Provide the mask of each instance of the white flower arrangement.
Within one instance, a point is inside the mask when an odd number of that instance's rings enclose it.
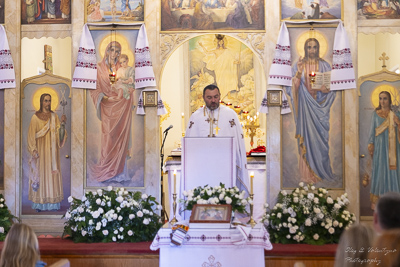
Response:
[[[19,219],[13,215],[11,213],[8,209],[7,205],[5,204],[5,200],[2,194],[0,194],[0,241],[4,241],[6,236],[10,229],[15,219],[19,221]]]
[[[247,204],[251,201],[250,197],[245,197],[246,193],[244,190],[240,191],[236,186],[231,188],[226,188],[221,182],[219,186],[211,187],[207,185],[203,187],[199,186],[192,190],[182,192],[185,198],[180,200],[184,205],[186,210],[191,210],[195,204],[230,204],[232,207],[232,211],[236,211],[240,213],[247,213],[246,208]]]
[[[149,241],[153,239],[158,230],[162,225],[159,215],[153,210],[160,210],[161,206],[156,202],[154,197],[138,192],[130,192],[121,187],[113,189],[110,185],[106,190],[99,189],[93,192],[89,191],[80,199],[69,197],[70,207],[64,215],[65,220],[64,235],[70,236],[74,242],[134,242]]]
[[[265,206],[266,212],[262,219],[266,227],[270,234],[270,238],[273,243],[281,243],[285,244],[292,243],[300,243],[321,245],[331,243],[338,243],[341,233],[352,224],[356,221],[355,215],[346,210],[349,201],[346,193],[334,200],[325,188],[316,188],[313,184],[304,185],[304,183],[300,183],[298,188],[296,188],[290,193],[283,191],[279,192],[277,204],[271,209],[267,203]]]

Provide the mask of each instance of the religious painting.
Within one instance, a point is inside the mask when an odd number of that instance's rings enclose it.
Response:
[[[108,22],[129,23],[133,22],[144,21],[144,0],[119,0],[121,1],[113,0],[85,0],[85,14],[86,22],[96,23],[97,22]]]
[[[4,190],[4,94],[4,90],[0,90],[0,106],[3,107],[3,108],[0,108],[0,190]]]
[[[264,0],[178,0],[161,0],[161,31],[211,31],[215,30],[234,31],[264,31],[265,27]]]
[[[71,24],[71,0],[21,0],[21,24]]]
[[[23,80],[22,85],[23,90],[21,96],[21,163],[22,167],[21,190],[21,215],[63,215],[69,207],[68,198],[71,194],[71,113],[70,80],[53,74],[46,73],[41,75],[31,77]]]
[[[5,22],[5,0],[0,0],[0,24],[4,24]]]
[[[382,71],[360,77],[359,80],[360,91],[359,106],[359,142],[360,164],[360,216],[372,216],[375,205],[380,196],[391,191],[400,193],[400,143],[398,137],[398,129],[400,122],[400,75],[384,69]]]
[[[400,1],[398,0],[357,0],[357,15],[359,20],[378,19],[400,19]]]
[[[281,20],[320,20],[343,19],[343,0],[281,0]]]
[[[144,116],[135,114],[141,90],[134,90],[135,45],[139,29],[123,30],[117,30],[112,33],[108,30],[91,30],[97,53],[97,90],[86,90],[86,187],[103,187],[110,186],[144,188]],[[110,83],[110,75],[114,75],[115,82]]]
[[[282,116],[282,188],[293,188],[298,186],[299,182],[312,183],[319,187],[334,188],[343,188],[344,162],[343,156],[342,97],[342,91],[330,91],[330,72],[332,68],[332,56],[335,28],[321,28],[314,30],[299,28],[289,28],[291,52],[292,56],[292,87],[284,87],[292,113]],[[324,75],[326,83],[318,84],[314,75]]]
[[[192,212],[190,218],[190,223],[231,223],[232,205],[223,205],[201,204],[194,204]]]
[[[199,108],[204,105],[203,94],[203,88],[210,84],[214,84],[219,87],[221,95],[221,101],[235,110],[238,114],[241,121],[245,120],[248,116],[253,117],[257,115],[257,111],[255,105],[255,76],[253,52],[243,43],[231,37],[219,34],[215,35],[208,34],[189,39],[190,84],[190,112],[193,113]]]

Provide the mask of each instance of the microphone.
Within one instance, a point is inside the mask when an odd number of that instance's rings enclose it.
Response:
[[[173,129],[173,125],[171,125],[166,129],[165,129],[163,133],[164,133],[168,132],[172,127]]]

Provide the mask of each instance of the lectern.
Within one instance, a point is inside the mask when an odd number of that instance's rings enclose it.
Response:
[[[214,137],[210,138],[190,137],[186,137],[182,139],[182,171],[176,174],[176,193],[178,199],[184,199],[183,191],[191,190],[196,187],[208,185],[213,187],[223,183],[227,187],[232,187],[236,185],[236,145],[233,137]],[[187,211],[185,215],[181,214],[178,207],[176,217],[178,220],[189,219],[191,213]],[[170,200],[174,191],[174,182],[169,178]],[[173,211],[172,200],[170,203],[170,210]]]
[[[183,190],[191,190],[198,186],[206,186],[204,185],[216,186],[222,183],[227,187],[233,187],[236,183],[236,149],[234,139],[233,137],[217,137],[209,138],[185,137],[183,139],[182,182]]]

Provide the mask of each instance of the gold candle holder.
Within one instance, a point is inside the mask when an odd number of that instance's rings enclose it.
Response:
[[[177,194],[175,193],[173,193],[173,214],[174,214],[173,218],[170,222],[170,224],[175,225],[173,224],[177,223],[176,214],[176,206],[177,208],[176,198]]]
[[[111,73],[109,74],[110,84],[114,84],[116,80],[116,75],[114,71],[113,73]]]
[[[315,72],[312,72],[309,74],[310,78],[310,82],[313,86],[314,82],[315,84],[316,78],[315,76],[316,76]]]
[[[253,211],[254,203],[253,205],[254,194],[250,194],[251,201],[250,206],[250,220],[248,221],[248,225],[249,223],[251,227],[254,228],[254,227],[256,224],[256,223],[253,217]]]
[[[256,135],[256,131],[260,126],[252,117],[248,116],[247,117],[246,122],[245,126],[244,126],[247,131],[248,136],[250,136],[250,144],[251,148],[253,148],[254,142],[254,136]]]

